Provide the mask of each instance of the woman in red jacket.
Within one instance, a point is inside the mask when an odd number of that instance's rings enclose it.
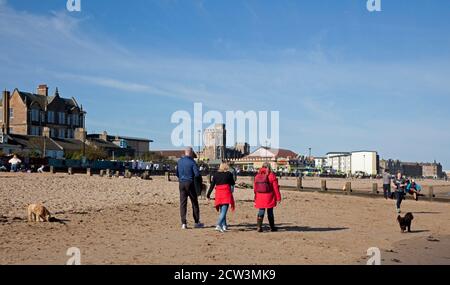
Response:
[[[233,175],[229,170],[228,164],[222,163],[219,168],[219,171],[213,175],[212,181],[209,190],[207,194],[207,198],[210,199],[211,194],[215,187],[215,204],[216,210],[220,213],[216,228],[217,231],[222,232],[228,231],[228,227],[227,223],[226,218],[227,213],[230,207],[234,211],[235,207],[235,203],[231,187],[235,185],[235,181]]]
[[[259,209],[257,220],[257,231],[262,233],[263,229],[262,226],[266,209],[267,209],[268,218],[271,231],[274,232],[278,229],[275,227],[274,214],[273,210],[281,200],[281,195],[279,189],[278,180],[276,176],[270,169],[270,165],[266,162],[255,177],[254,187],[255,197],[255,208]]]

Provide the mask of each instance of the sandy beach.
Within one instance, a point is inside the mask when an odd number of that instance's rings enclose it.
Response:
[[[138,179],[111,178],[81,175],[19,174],[3,173],[0,178],[0,264],[65,264],[68,258],[65,253],[69,247],[78,247],[81,251],[82,264],[342,264],[365,264],[367,259],[366,252],[369,247],[379,247],[382,253],[383,264],[450,264],[450,204],[424,201],[405,201],[402,211],[414,213],[413,233],[402,234],[397,223],[394,201],[328,194],[282,191],[283,201],[275,211],[279,233],[255,233],[256,213],[252,202],[253,190],[236,190],[237,210],[228,216],[231,232],[220,234],[213,230],[217,216],[212,203],[201,199],[201,215],[206,228],[180,231],[177,182],[165,182],[161,176],[149,181]],[[57,218],[63,220],[66,224],[54,223],[31,224],[26,222],[26,205],[38,202],[43,202]],[[189,223],[193,224],[191,212],[189,208]]]

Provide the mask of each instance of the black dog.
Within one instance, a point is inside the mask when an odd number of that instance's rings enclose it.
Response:
[[[414,217],[412,213],[407,213],[403,218],[399,215],[397,219],[399,223],[401,230],[402,233],[406,232],[407,229],[409,233],[410,231],[411,233],[411,224]]]

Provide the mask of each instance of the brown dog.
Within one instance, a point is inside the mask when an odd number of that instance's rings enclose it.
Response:
[[[32,204],[28,206],[27,210],[28,218],[28,222],[50,222],[51,216],[50,212],[42,205],[40,204]]]
[[[411,224],[414,217],[412,213],[407,213],[403,218],[399,215],[397,219],[401,229],[401,232],[404,233],[405,233],[407,229],[409,233],[410,231],[411,233]]]

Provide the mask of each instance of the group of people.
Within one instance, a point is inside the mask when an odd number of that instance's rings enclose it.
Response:
[[[188,229],[186,216],[188,198],[191,201],[193,210],[194,223],[194,228],[203,228],[204,226],[200,219],[200,210],[198,200],[199,193],[203,184],[201,174],[197,165],[193,158],[193,152],[192,148],[187,148],[184,155],[178,162],[176,170],[176,174],[179,180],[180,202],[180,212],[182,229]],[[254,207],[258,209],[257,218],[257,232],[263,232],[263,222],[266,211],[268,217],[270,228],[273,232],[277,231],[275,224],[274,209],[281,201],[281,196],[276,175],[271,170],[269,164],[264,164],[255,177],[254,188]],[[214,190],[215,191],[214,200],[214,205],[216,210],[219,214],[215,229],[222,233],[228,231],[227,214],[229,210],[234,211],[236,206],[233,194],[236,180],[236,172],[227,163],[222,163],[219,168],[218,172],[213,175],[207,195],[209,201]]]
[[[397,173],[397,175],[393,180],[391,175],[388,170],[385,170],[383,177],[383,183],[384,197],[387,199],[396,199],[396,207],[397,213],[401,213],[401,206],[402,202],[407,194],[412,195],[417,202],[422,189],[420,185],[416,183],[415,179],[408,179],[404,176],[403,176],[401,172]],[[394,187],[394,191],[392,191],[392,186]]]

